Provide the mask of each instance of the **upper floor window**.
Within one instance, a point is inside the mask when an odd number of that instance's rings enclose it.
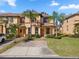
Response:
[[[10,22],[13,22],[13,17],[8,18],[10,19]]]
[[[28,34],[31,34],[31,28],[29,26],[28,30]]]
[[[36,18],[34,18],[30,20],[32,21],[30,22],[35,22],[36,20]]]
[[[50,28],[46,28],[46,34],[50,34]]]
[[[38,33],[38,27],[35,28],[35,33],[39,34]]]
[[[78,21],[79,23],[79,20],[75,20],[76,23]]]
[[[67,22],[68,24],[68,19]]]
[[[45,17],[44,19],[43,17],[43,23],[47,23],[48,21],[49,20]]]
[[[25,19],[24,18],[20,18],[20,23],[25,23]]]
[[[69,29],[68,28],[68,24],[67,27],[67,32]]]
[[[5,18],[9,21],[8,22],[12,23],[13,21],[13,17],[7,17]]]

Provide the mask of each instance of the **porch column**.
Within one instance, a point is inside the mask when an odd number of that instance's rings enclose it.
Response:
[[[50,33],[51,35],[54,34],[54,28],[52,27],[50,27]]]
[[[35,26],[32,26],[31,31],[32,35],[35,35]]]
[[[41,35],[40,32],[40,27],[38,27],[38,34]]]
[[[6,27],[5,26],[7,25],[3,25],[3,33],[6,34]]]
[[[26,30],[26,35],[28,35],[28,27]]]
[[[50,35],[52,35],[52,27],[50,27]]]
[[[46,27],[44,27],[44,36],[46,36]]]
[[[55,34],[55,30],[53,26],[52,30],[52,34]]]

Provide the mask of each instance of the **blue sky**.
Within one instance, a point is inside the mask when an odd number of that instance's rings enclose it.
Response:
[[[5,12],[11,12],[16,13],[20,13],[28,9],[32,9],[38,11],[38,12],[42,12],[43,11],[49,13],[47,14],[52,14],[53,11],[58,11],[60,13],[64,13],[68,14],[77,12],[78,10],[79,12],[79,0],[0,0],[0,12],[4,13]]]

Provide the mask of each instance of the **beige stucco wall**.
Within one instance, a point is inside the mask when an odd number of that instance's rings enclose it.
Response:
[[[35,26],[32,26],[32,35],[36,34],[35,33]]]
[[[20,18],[16,17],[14,17],[13,20],[13,24],[17,24],[18,22],[19,19],[20,21]]]
[[[3,26],[3,33],[6,34],[6,28],[4,23]]]
[[[25,24],[26,28],[31,27],[30,19],[26,17],[25,18]]]
[[[52,19],[48,21],[50,22],[48,23],[53,23],[53,19]]]
[[[28,28],[26,28],[26,35],[28,35]]]
[[[52,32],[50,33],[55,34],[55,32],[53,31],[55,31],[54,27],[51,28]]]
[[[62,30],[63,34],[69,34],[73,35],[74,33],[74,24],[77,23],[78,23],[79,17],[79,15],[76,15],[70,18],[65,20],[62,27],[63,27]],[[67,31],[67,27],[68,25],[68,29]],[[67,21],[68,19],[68,23]],[[76,22],[76,20],[77,20],[77,21]]]
[[[36,16],[36,19],[39,23],[41,19],[41,18],[39,15],[37,18]]]

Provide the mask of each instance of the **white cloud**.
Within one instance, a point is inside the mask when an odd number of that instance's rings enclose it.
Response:
[[[0,6],[1,6],[7,3],[9,6],[15,7],[16,5],[16,0],[0,0]]]
[[[7,4],[13,7],[17,6],[16,5],[16,0],[5,0],[3,1],[8,3]]]
[[[60,10],[71,9],[79,9],[79,4],[70,4],[68,5],[62,6],[58,9]]]
[[[58,6],[59,4],[59,3],[55,1],[50,1],[53,2],[49,5],[52,6]]]
[[[1,10],[0,9],[0,13],[5,13],[7,11]]]

